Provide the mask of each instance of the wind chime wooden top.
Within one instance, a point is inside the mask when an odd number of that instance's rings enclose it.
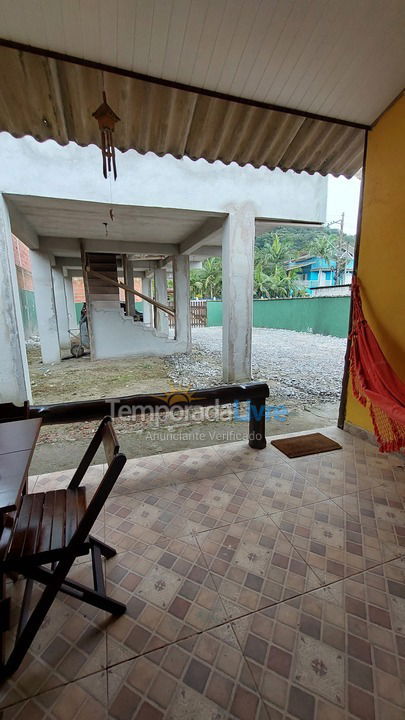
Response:
[[[117,177],[115,155],[115,151],[113,139],[113,132],[116,124],[120,119],[108,104],[106,98],[106,94],[103,90],[103,102],[95,111],[92,115],[98,122],[101,135],[101,148],[103,159],[103,174],[106,179],[108,172],[113,171],[115,181]]]

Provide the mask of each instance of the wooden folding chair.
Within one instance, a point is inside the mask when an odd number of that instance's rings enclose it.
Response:
[[[69,595],[115,615],[125,613],[125,605],[106,596],[105,583],[102,565],[102,556],[109,558],[116,554],[115,550],[89,534],[126,461],[126,457],[119,452],[119,446],[110,417],[105,417],[96,432],[67,489],[25,495],[17,512],[10,536],[0,558],[0,608],[1,612],[0,633],[9,629],[10,599],[4,596],[5,574],[17,573],[26,578],[25,590],[13,649],[6,660],[1,646],[0,679],[5,679],[18,668],[59,591]],[[104,446],[108,467],[92,499],[86,504],[85,488],[80,484],[101,442]],[[66,579],[76,558],[91,552],[94,589]],[[34,580],[45,586],[34,608],[30,610]],[[51,569],[43,566],[51,563]]]
[[[30,416],[30,409],[29,402],[25,400],[23,406],[17,406],[10,402],[8,403],[0,403],[0,423],[23,419],[28,419]]]

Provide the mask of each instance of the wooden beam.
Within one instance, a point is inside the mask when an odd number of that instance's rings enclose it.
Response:
[[[175,317],[175,310],[164,305],[160,303],[152,298],[145,295],[138,291],[131,288],[123,282],[116,281],[101,273],[90,268],[90,266],[86,266],[86,272],[90,275],[95,276],[107,283],[119,287],[125,291],[137,296],[155,306],[160,310]]]

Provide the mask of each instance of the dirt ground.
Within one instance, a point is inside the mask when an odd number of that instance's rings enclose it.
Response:
[[[60,363],[43,365],[39,345],[29,345],[27,350],[33,398],[33,404],[65,402],[117,396],[135,393],[143,393],[164,392],[171,389],[164,359],[157,357],[137,357],[98,361],[91,361],[89,355],[78,358],[69,357]]]

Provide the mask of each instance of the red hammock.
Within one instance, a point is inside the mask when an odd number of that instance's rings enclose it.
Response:
[[[359,283],[358,279],[354,275],[352,287],[353,307],[350,358],[350,365],[353,393],[363,406],[368,407],[372,420],[380,451],[385,452],[392,452],[399,451],[405,444],[405,384],[395,373],[388,363],[376,339],[363,314]]]

